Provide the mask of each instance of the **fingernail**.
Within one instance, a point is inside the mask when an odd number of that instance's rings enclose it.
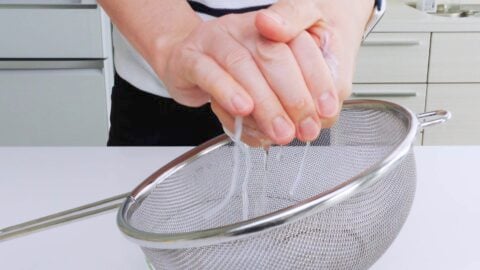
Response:
[[[231,101],[234,107],[237,112],[244,113],[248,112],[250,105],[247,99],[242,96],[243,95],[237,94],[231,99]]]
[[[277,139],[282,140],[284,140],[290,137],[292,132],[292,129],[286,119],[282,116],[278,116],[274,118],[273,123],[274,132]]]
[[[338,112],[339,108],[339,104],[337,96],[331,91],[327,91],[323,93],[322,93],[318,99],[317,102],[319,114],[323,117],[327,117],[327,118],[335,116]]]
[[[313,140],[317,138],[320,132],[320,128],[318,124],[316,123],[312,117],[308,117],[301,122],[299,126],[300,132],[304,140],[308,140],[309,141]]]
[[[281,16],[277,13],[273,11],[267,9],[262,11],[264,15],[265,15],[277,23],[284,26],[285,22]]]

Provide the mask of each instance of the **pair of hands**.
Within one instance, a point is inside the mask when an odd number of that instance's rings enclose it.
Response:
[[[171,47],[166,64],[159,75],[173,98],[179,103],[189,106],[200,106],[210,101],[213,110],[221,122],[229,131],[234,132],[234,120],[236,116],[244,116],[242,140],[251,145],[263,145],[267,143],[286,144],[296,137],[303,141],[311,141],[318,137],[321,127],[329,126],[334,120],[344,99],[350,94],[355,60],[360,43],[367,16],[349,17],[341,14],[342,10],[341,4],[331,4],[324,0],[306,0],[302,1],[282,0],[267,9],[256,12],[224,16],[210,21],[202,22],[184,39]],[[343,2],[347,5],[351,0],[338,0],[337,3]]]

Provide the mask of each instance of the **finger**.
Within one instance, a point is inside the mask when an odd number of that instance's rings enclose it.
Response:
[[[251,126],[255,122],[249,117],[245,117],[243,122],[244,122],[243,130],[241,136],[241,140],[245,143],[253,147],[258,147],[263,146],[268,143],[268,145],[270,141],[267,136],[262,133],[256,129],[252,128]],[[225,129],[227,129],[233,135],[235,131],[235,122],[234,117],[229,114],[216,102],[212,100],[211,105],[213,111],[217,116]]]
[[[261,142],[265,142],[270,141],[267,135],[263,133],[256,127],[255,120],[249,116],[242,118],[243,125],[242,126],[242,136],[248,136],[255,139],[257,141]],[[224,127],[232,134],[236,133],[235,126],[235,118],[227,112],[220,106],[214,101],[212,101],[211,104],[212,109],[219,119]]]
[[[303,31],[319,21],[319,19],[323,17],[321,10],[315,1],[309,1],[305,0],[301,1],[293,0],[280,0],[268,8],[258,12],[255,19],[255,24],[259,32],[265,37],[274,41],[287,42],[291,40]]]
[[[201,53],[193,53],[189,54],[187,66],[190,67],[187,76],[191,82],[195,84],[204,91],[208,93],[212,98],[219,102],[220,105],[233,115],[243,116],[250,114],[253,109],[253,102],[248,94],[239,83],[234,80],[230,75],[211,58]]]
[[[338,121],[339,115],[338,113],[337,115],[331,118],[322,119],[321,124],[322,122],[322,128],[330,128]]]
[[[204,91],[198,87],[193,87],[183,88],[173,87],[169,86],[168,90],[171,97],[173,99],[178,103],[190,107],[200,107],[204,105],[210,101],[210,96]]]
[[[307,141],[313,140],[318,137],[320,130],[320,123],[312,97],[305,82],[300,69],[291,50],[286,44],[274,42],[264,39],[260,39],[256,46],[255,59],[269,84],[281,102],[283,107],[287,112],[290,118],[295,123],[296,129],[296,135],[300,140]]]
[[[340,42],[331,27],[325,24],[323,25],[316,25],[307,30],[320,46],[324,59],[332,74],[333,80],[336,88],[340,106],[342,105],[344,100],[350,96],[352,89],[352,85],[355,63],[356,54],[358,50],[347,50],[344,42]],[[338,65],[341,61],[342,65]]]
[[[311,35],[304,31],[293,40],[289,44],[295,58],[300,67],[303,76],[310,92],[315,102],[317,111],[321,118],[333,118],[338,112],[340,104],[339,103],[338,94],[334,83],[332,74],[337,71],[332,71],[325,60],[321,50],[311,36]]]
[[[282,106],[279,100],[267,82],[252,56],[250,51],[241,44],[236,42],[225,42],[225,40],[235,39],[231,36],[224,38],[224,42],[220,43],[213,40],[205,46],[204,50],[208,54],[218,63],[243,87],[253,100],[254,108],[252,115],[261,131],[269,136],[275,143],[282,144],[288,143],[295,137],[295,126],[290,120],[288,115]]]
[[[310,35],[314,40],[319,48],[321,49],[323,57],[332,74],[333,79],[335,82],[338,81],[339,67],[337,58],[334,52],[333,40],[334,38],[333,31],[331,31],[331,27],[326,24],[318,24],[312,27],[307,30]]]

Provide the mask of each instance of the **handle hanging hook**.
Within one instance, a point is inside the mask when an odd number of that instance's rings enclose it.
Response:
[[[451,114],[449,111],[443,110],[435,110],[437,111],[433,111],[419,114],[416,116],[420,123],[419,125],[421,129],[431,126],[443,123],[447,121],[451,118]]]

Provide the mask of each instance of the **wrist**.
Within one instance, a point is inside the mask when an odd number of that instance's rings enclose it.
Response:
[[[375,0],[368,0],[352,1],[344,1],[342,0],[344,7],[343,17],[339,17],[345,21],[345,26],[354,31],[356,40],[362,40],[368,25],[371,19],[374,14],[375,6]],[[355,5],[352,7],[351,5]]]
[[[327,16],[325,20],[329,25],[338,29],[347,30],[341,32],[351,35],[350,37],[360,41],[372,16],[374,13],[374,8],[375,0],[357,0],[359,1],[344,0],[330,1],[320,0],[325,7],[322,7],[322,10],[327,10],[330,12],[324,12],[325,16]]]

